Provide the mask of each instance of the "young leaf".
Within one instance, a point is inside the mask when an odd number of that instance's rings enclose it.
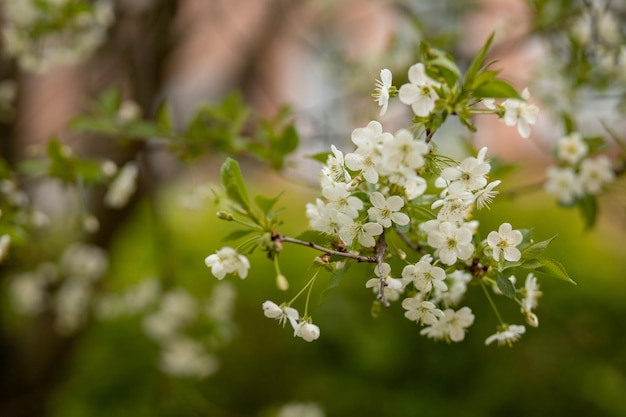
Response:
[[[482,98],[520,98],[520,96],[516,89],[508,82],[504,80],[500,79],[496,79],[483,83],[475,88],[474,92],[474,96]]]
[[[238,162],[231,158],[227,158],[223,164],[220,171],[222,183],[225,189],[227,196],[235,203],[239,205],[242,209],[248,213],[250,213],[250,206],[248,196]]]
[[[232,232],[225,236],[222,240],[225,241],[231,241],[239,239],[246,236],[254,231],[255,230],[249,229],[240,229]]]
[[[556,235],[549,239],[539,242],[532,244],[522,251],[522,258],[530,260],[542,256],[543,252],[547,247],[556,237]]]
[[[498,274],[496,281],[496,283],[502,294],[509,298],[514,299],[516,292],[515,288],[512,282],[508,278],[503,276],[502,274]]]
[[[481,49],[474,58],[467,71],[465,77],[465,85],[468,86],[472,85],[476,76],[483,65],[485,59],[488,51],[493,40],[495,32],[494,34],[493,31]]]
[[[573,284],[577,283],[570,277],[561,263],[554,259],[550,258],[542,258],[538,260],[541,262],[542,266],[533,270],[534,274],[539,277],[556,278],[562,280],[567,281]]]
[[[597,200],[596,196],[592,195],[586,195],[579,200],[578,200],[576,204],[580,211],[583,217],[585,225],[585,229],[591,229],[594,225],[597,218],[598,207],[597,206]]]
[[[281,196],[282,192],[274,198],[268,198],[264,196],[260,195],[255,196],[254,200],[256,204],[265,216],[269,214],[275,204]]]

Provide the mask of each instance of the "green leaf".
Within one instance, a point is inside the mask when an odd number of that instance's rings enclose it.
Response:
[[[562,264],[558,261],[554,259],[550,258],[542,258],[537,261],[541,262],[542,266],[538,268],[533,269],[534,274],[539,277],[554,278],[562,280],[567,281],[573,284],[577,284],[569,275],[566,271]]]
[[[576,205],[580,211],[584,221],[586,230],[593,228],[595,224],[597,218],[598,208],[597,200],[596,196],[587,194],[582,198],[577,201]]]
[[[320,246],[324,246],[328,243],[329,239],[328,235],[318,232],[309,230],[302,233],[295,238],[308,243],[313,243]]]
[[[256,204],[265,216],[268,216],[275,204],[282,195],[282,191],[280,194],[273,198],[268,198],[264,196],[260,195],[255,196],[254,200]]]
[[[329,156],[333,154],[330,152],[319,152],[321,153],[311,154],[313,155],[308,155],[307,158],[317,161],[325,165],[327,161]]]
[[[331,290],[339,286],[347,270],[351,263],[346,263],[341,267],[336,267],[331,274],[330,278],[329,283],[326,289],[324,289],[320,296],[322,300],[326,297]],[[337,265],[337,263],[334,264]]]
[[[516,89],[508,82],[504,80],[500,79],[495,79],[490,81],[483,83],[474,89],[474,96],[482,98],[520,98],[520,96]]]
[[[227,158],[223,164],[220,171],[222,183],[229,199],[240,206],[244,211],[250,214],[250,206],[248,196],[238,162],[231,158]]]
[[[248,235],[254,231],[255,230],[249,229],[240,229],[232,232],[225,236],[222,240],[225,241],[231,241],[239,239]]]
[[[540,257],[544,254],[543,253],[548,246],[557,236],[555,235],[549,239],[539,242],[532,244],[522,251],[522,258],[529,260]]]
[[[496,281],[496,283],[502,294],[509,298],[515,299],[516,290],[512,282],[508,278],[503,276],[502,274],[498,274]]]
[[[466,73],[465,78],[465,85],[470,86],[473,84],[474,80],[482,66],[486,57],[494,37],[495,32],[492,32],[483,46],[479,51],[472,61]]]

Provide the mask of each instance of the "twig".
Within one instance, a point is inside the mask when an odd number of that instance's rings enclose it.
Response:
[[[378,239],[376,243],[375,250],[376,248],[375,260],[377,264],[377,268],[379,273],[380,283],[378,298],[385,307],[389,307],[390,303],[386,298],[384,290],[387,285],[388,285],[385,281],[382,270],[382,263],[387,247],[387,245],[384,232],[383,232]]]
[[[274,233],[271,240],[295,244],[308,247],[327,254],[333,256],[338,256],[357,260],[359,262],[363,262],[374,263],[378,262],[378,254],[375,256],[364,256],[348,252],[337,251],[320,246],[312,242],[308,242],[282,235],[282,234]]]

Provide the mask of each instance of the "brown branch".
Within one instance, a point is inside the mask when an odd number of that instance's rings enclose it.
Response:
[[[313,249],[327,254],[333,256],[338,256],[347,258],[354,259],[359,262],[363,262],[374,263],[378,262],[378,256],[364,256],[348,252],[337,251],[320,246],[312,242],[304,241],[279,234],[274,234],[273,240],[281,242],[290,243],[312,248]]]

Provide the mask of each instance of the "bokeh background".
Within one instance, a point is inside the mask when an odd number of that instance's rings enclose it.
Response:
[[[55,331],[53,314],[44,307],[41,314],[26,316],[16,310],[11,288],[16,275],[58,256],[76,235],[68,231],[76,195],[54,182],[26,182],[25,191],[47,211],[53,223],[0,265],[0,416],[209,416],[213,417],[328,416],[626,416],[626,229],[624,179],[617,181],[599,201],[598,223],[588,231],[578,210],[560,207],[536,185],[552,160],[551,147],[564,131],[559,114],[566,110],[577,117],[580,131],[602,135],[602,121],[624,134],[623,110],[615,105],[623,91],[588,77],[574,82],[562,69],[571,57],[566,40],[575,36],[576,18],[594,6],[611,14],[617,23],[621,49],[625,33],[624,2],[494,0],[490,1],[348,0],[120,0],[114,4],[115,19],[102,46],[86,62],[33,74],[22,70],[8,57],[1,62],[1,74],[20,84],[13,115],[2,120],[2,157],[13,167],[53,136],[87,154],[107,154],[120,163],[139,149],[95,134],[87,138],[66,128],[104,88],[115,87],[138,104],[144,117],[150,118],[164,99],[171,103],[176,123],[183,124],[199,104],[219,102],[235,90],[257,114],[272,118],[285,103],[291,105],[301,144],[281,173],[245,155],[238,155],[251,193],[272,196],[286,190],[279,201],[285,234],[295,236],[306,229],[304,206],[319,194],[314,182],[320,165],[304,156],[329,149],[330,144],[348,147],[351,129],[365,124],[379,112],[369,96],[380,69],[387,66],[401,80],[407,67],[416,62],[420,40],[451,52],[465,66],[492,31],[496,34],[492,53],[504,77],[521,89],[528,86],[543,112],[528,141],[496,120],[477,120],[478,133],[470,136],[452,121],[435,140],[442,151],[461,157],[468,141],[475,147],[488,146],[501,165],[518,164],[518,170],[506,174],[503,193],[489,211],[477,215],[486,231],[508,220],[517,228],[532,228],[538,241],[558,235],[548,249],[549,255],[561,261],[578,285],[544,279],[538,313],[540,326],[530,330],[512,348],[483,345],[497,322],[480,291],[469,291],[468,302],[477,318],[462,344],[435,343],[419,335],[419,327],[403,318],[403,309],[396,304],[372,318],[372,294],[363,283],[373,275],[370,265],[357,265],[336,289],[323,293],[326,276],[314,291],[315,323],[321,327],[321,339],[307,344],[262,315],[261,303],[290,298],[276,287],[274,265],[260,252],[250,257],[253,267],[247,280],[229,277],[219,283],[204,265],[203,258],[225,244],[222,237],[236,229],[215,217],[218,207],[207,187],[219,184],[219,166],[228,155],[216,149],[187,165],[161,151],[149,152],[153,169],[149,178],[142,177],[137,194],[122,211],[100,211],[101,229],[86,240],[108,252],[108,269],[96,287],[79,329],[68,334]],[[209,375],[173,375],[159,366],[163,348],[145,331],[147,311],[125,314],[106,313],[101,298],[118,295],[151,278],[164,290],[183,288],[206,310],[223,298],[222,320],[196,323],[187,331],[212,349]],[[288,246],[281,257],[281,269],[294,288],[311,277],[310,265],[315,254],[304,248]],[[410,121],[410,115],[392,103],[382,123],[391,131]],[[563,93],[583,85],[584,94]],[[619,61],[606,70],[623,71]],[[503,314],[518,314],[514,305]]]

